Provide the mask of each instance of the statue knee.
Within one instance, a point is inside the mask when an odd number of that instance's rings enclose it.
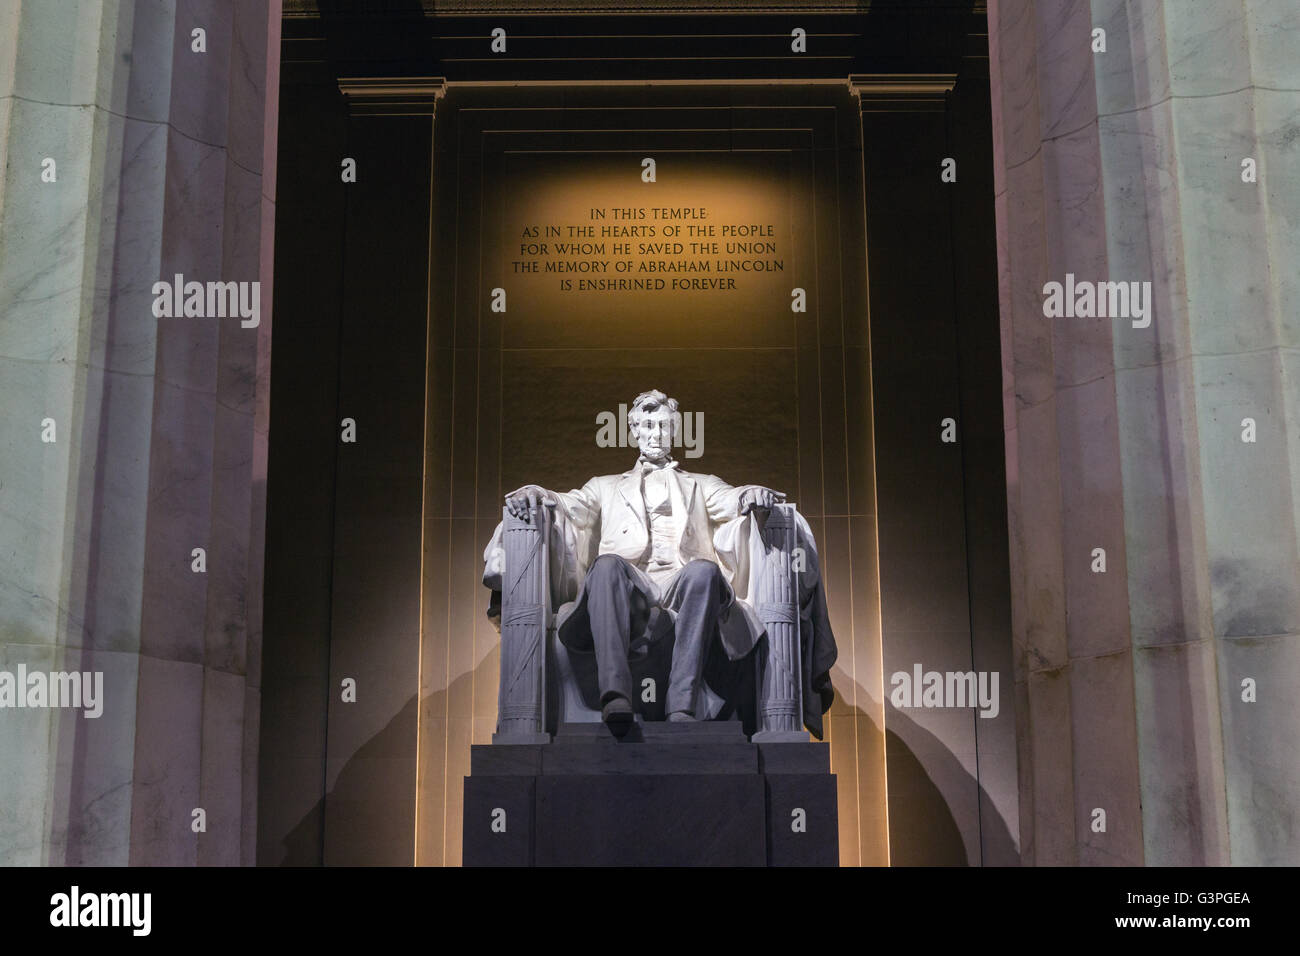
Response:
[[[716,563],[703,559],[694,559],[686,565],[682,572],[683,576],[683,583],[695,586],[711,586],[722,581],[722,572]]]
[[[600,580],[613,579],[624,575],[624,562],[618,555],[610,554],[602,554],[595,559],[588,571],[588,576]]]

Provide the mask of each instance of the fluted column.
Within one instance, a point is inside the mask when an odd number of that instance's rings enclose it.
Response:
[[[504,552],[501,617],[501,672],[499,692],[497,732],[493,736],[493,743],[537,743],[550,741],[549,734],[545,732],[543,714],[546,646],[550,608],[548,588],[548,539],[552,524],[551,507],[542,507],[527,521],[504,512],[502,541]]]
[[[762,530],[765,564],[759,579],[756,611],[766,631],[767,651],[760,693],[760,729],[752,738],[756,741],[808,741],[808,734],[803,728],[800,629],[798,591],[792,560],[796,532],[793,505],[776,505],[768,515]]]
[[[1292,54],[1300,29],[1294,4],[989,0],[1014,630],[1021,741],[1022,852],[1027,862],[1158,865],[1300,863],[1300,762],[1291,743],[1300,720],[1300,438],[1296,219],[1300,193],[1300,160],[1289,144],[1300,102],[1300,68]],[[1046,282],[1149,282],[1146,315],[1045,317]]]
[[[270,287],[280,3],[276,0],[75,3],[4,0],[0,5],[0,397],[0,667],[103,672],[103,715],[89,719],[79,710],[0,710],[0,858],[9,864],[251,864],[254,852],[271,292]],[[157,316],[153,286],[180,273],[186,281],[260,283],[259,319]]]

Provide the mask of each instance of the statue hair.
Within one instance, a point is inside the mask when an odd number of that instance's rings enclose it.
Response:
[[[627,416],[629,427],[634,428],[638,427],[643,412],[654,412],[661,406],[666,406],[677,421],[678,405],[677,400],[669,397],[660,390],[653,389],[639,394],[630,406]]]

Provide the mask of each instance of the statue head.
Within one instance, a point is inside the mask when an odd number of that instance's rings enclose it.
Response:
[[[630,407],[628,414],[629,432],[634,436],[641,453],[648,461],[657,463],[670,458],[677,431],[679,417],[677,401],[658,390],[649,390],[638,395]]]

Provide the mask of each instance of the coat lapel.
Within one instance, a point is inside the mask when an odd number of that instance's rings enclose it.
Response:
[[[641,487],[640,469],[634,469],[625,473],[617,486],[621,497],[640,525],[647,526],[647,517]]]
[[[695,499],[697,484],[694,478],[688,474],[683,472],[678,468],[673,468],[672,473],[675,480],[674,484],[677,489],[678,496],[674,503],[674,507],[682,507],[682,520],[679,525],[683,530],[688,526]]]

